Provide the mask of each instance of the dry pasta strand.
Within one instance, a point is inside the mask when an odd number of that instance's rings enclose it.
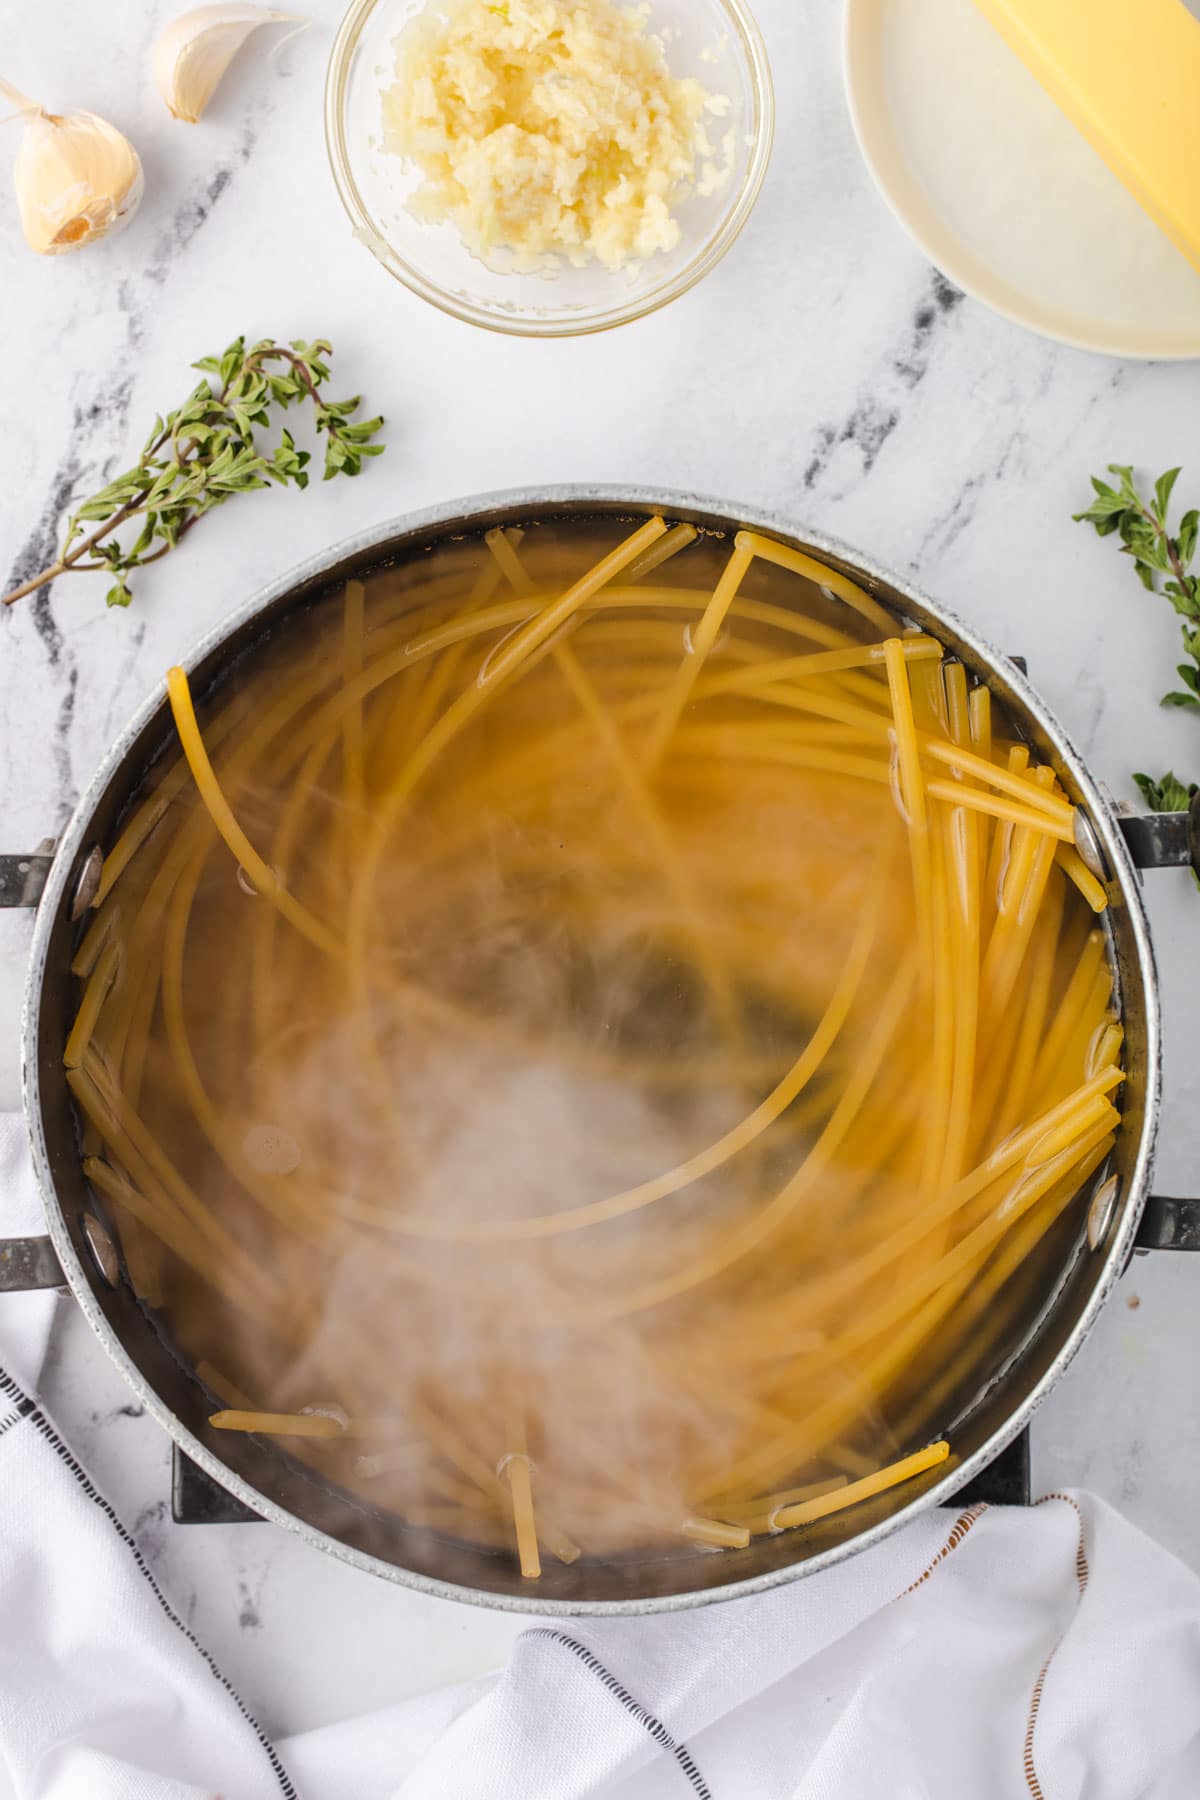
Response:
[[[683,1521],[681,1528],[682,1534],[694,1542],[713,1548],[743,1549],[749,1546],[752,1533],[748,1527],[718,1520],[698,1517],[689,1517]]]
[[[827,588],[871,624],[885,633],[893,629],[895,620],[851,580],[832,568],[758,533],[743,531],[737,534],[736,544],[750,548],[755,556],[800,575],[806,579]]]
[[[651,772],[656,767],[680,718],[707,659],[711,654],[742,579],[753,558],[753,551],[740,544],[733,551],[700,621],[691,635],[686,655],[669,687],[644,751],[645,764]]]
[[[775,1531],[789,1530],[837,1513],[913,1478],[947,1460],[950,1454],[949,1442],[942,1440],[867,1477],[820,1497],[780,1509],[774,1514],[771,1529]]]
[[[1063,843],[1056,851],[1056,860],[1095,913],[1101,913],[1107,909],[1108,899],[1103,885],[1086,865],[1076,849],[1071,845]]]
[[[274,903],[286,918],[319,948],[334,955],[339,949],[337,938],[290,895],[276,874],[265,864],[239,826],[213,774],[194,713],[187,676],[180,667],[168,671],[167,684],[172,711],[185,756],[214,825],[254,886]]]
[[[335,1418],[318,1412],[290,1414],[227,1409],[210,1414],[209,1423],[214,1429],[272,1435],[313,1438],[336,1438],[345,1434],[345,1426]]]

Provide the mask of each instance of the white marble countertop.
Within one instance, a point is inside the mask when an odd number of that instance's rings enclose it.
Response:
[[[1165,604],[1144,597],[1111,548],[1069,522],[1093,470],[1116,458],[1152,470],[1189,461],[1186,485],[1200,492],[1200,367],[1114,364],[1030,337],[947,289],[887,215],[857,157],[840,90],[838,8],[825,0],[758,0],[782,103],[774,161],[756,215],[725,264],[682,302],[617,334],[548,344],[501,339],[445,319],[398,287],[351,238],[327,170],[320,123],[322,77],[339,0],[314,0],[314,26],[271,63],[247,57],[200,128],[173,124],[150,85],[148,51],[170,0],[123,0],[87,9],[49,0],[5,37],[5,76],[57,106],[87,105],[127,129],[145,158],[147,198],[128,233],[76,257],[36,260],[19,239],[12,195],[0,189],[0,316],[6,350],[0,437],[0,578],[27,574],[52,551],[69,504],[124,464],[158,409],[184,395],[190,360],[237,335],[329,336],[336,346],[334,392],[364,391],[388,419],[388,454],[358,481],[237,501],[143,579],[129,612],[105,612],[102,582],[67,581],[0,618],[0,841],[23,851],[61,826],[113,734],[189,644],[258,585],[349,532],[426,503],[507,485],[575,479],[678,486],[776,508],[840,536],[919,581],[1004,648],[1026,654],[1033,678],[1116,795],[1132,799],[1127,770],[1200,765],[1196,722],[1156,706],[1174,660],[1176,626]],[[498,1615],[433,1601],[350,1571],[268,1525],[180,1529],[168,1520],[169,1449],[64,1301],[43,1391],[70,1443],[137,1533],[161,1583],[268,1729],[280,1735],[496,1665],[518,1625]],[[1087,1484],[1199,1567],[1200,1408],[1189,1402],[1187,1371],[1196,1369],[1200,1268],[1162,1256],[1137,1260],[1089,1344],[1035,1424],[1035,1485]],[[1158,1178],[1163,1189],[1200,1192],[1200,908],[1184,874],[1155,877],[1150,898],[1165,986],[1168,1094]],[[15,1105],[17,996],[28,920],[0,915],[0,1105]]]

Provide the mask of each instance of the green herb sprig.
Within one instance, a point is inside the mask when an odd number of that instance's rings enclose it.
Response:
[[[361,400],[327,401],[320,391],[329,374],[330,344],[326,341],[279,343],[264,339],[248,348],[241,336],[221,355],[205,357],[193,365],[206,375],[179,408],[157,419],[137,463],[71,513],[58,560],[2,597],[8,606],[66,572],[105,570],[114,578],[106,597],[109,606],[128,606],[130,573],[169,554],[203,516],[235,495],[274,484],[307,487],[310,453],[299,448],[285,427],[274,450],[261,449],[254,432],[271,424],[272,410],[311,401],[315,430],[325,439],[324,479],[359,474],[365,458],[381,455],[384,445],[371,441],[383,425],[382,418],[351,422]],[[137,534],[127,546],[113,534],[133,521],[141,521]]]
[[[1183,687],[1163,695],[1163,705],[1200,711],[1200,573],[1191,573],[1200,539],[1200,509],[1184,512],[1173,534],[1169,522],[1170,501],[1181,469],[1168,470],[1155,483],[1153,500],[1144,499],[1137,488],[1131,467],[1110,464],[1107,471],[1118,479],[1116,486],[1091,477],[1095,496],[1089,508],[1073,516],[1077,522],[1089,522],[1101,537],[1119,533],[1123,552],[1132,558],[1136,573],[1146,589],[1164,594],[1180,617],[1183,648],[1189,660],[1176,666]],[[1186,784],[1169,771],[1158,780],[1141,773],[1132,776],[1150,809],[1156,811],[1187,811],[1198,783]]]

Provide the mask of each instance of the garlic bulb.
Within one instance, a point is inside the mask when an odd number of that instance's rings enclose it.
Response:
[[[213,4],[190,10],[168,25],[156,43],[153,58],[153,77],[172,115],[185,122],[197,123],[228,67],[248,37],[265,24],[293,21],[294,15],[251,4]]]
[[[0,94],[16,105],[25,128],[13,171],[23,231],[30,248],[42,255],[69,252],[124,226],[136,210],[143,192],[143,169],[135,148],[116,128],[92,113],[52,114],[0,79]]]

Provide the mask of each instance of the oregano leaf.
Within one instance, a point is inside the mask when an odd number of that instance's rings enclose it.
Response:
[[[1108,473],[1118,478],[1116,488],[1092,475],[1093,500],[1074,520],[1091,524],[1099,536],[1120,535],[1123,554],[1130,557],[1141,585],[1151,592],[1161,591],[1181,620],[1182,645],[1191,662],[1179,664],[1176,671],[1184,687],[1164,694],[1161,705],[1179,710],[1200,712],[1200,577],[1188,573],[1200,542],[1200,508],[1185,511],[1173,536],[1168,515],[1181,470],[1176,466],[1156,478],[1152,502],[1144,500],[1138,490],[1132,465],[1108,464]],[[1151,810],[1170,811],[1186,808],[1196,790],[1169,773],[1158,782],[1143,773],[1132,777]],[[1159,590],[1159,575],[1166,577]]]

